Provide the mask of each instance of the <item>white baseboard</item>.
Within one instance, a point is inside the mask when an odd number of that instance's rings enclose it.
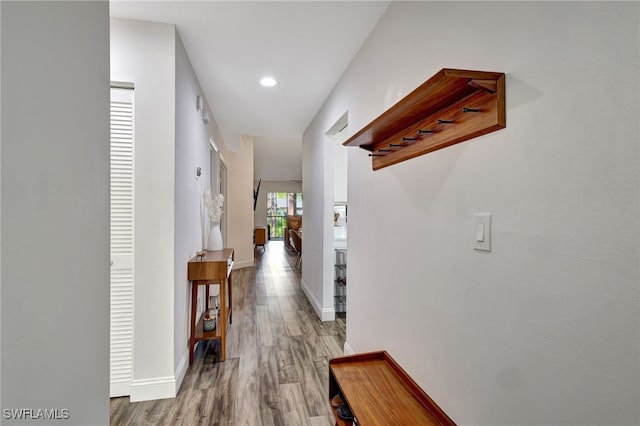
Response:
[[[335,307],[327,308],[323,308],[321,303],[315,298],[309,289],[303,278],[301,281],[301,286],[305,294],[319,317],[322,321],[335,321]]]
[[[351,355],[355,354],[355,352],[346,341],[345,341],[343,349],[344,353],[344,355]]]
[[[131,381],[125,381],[123,382],[110,382],[110,398],[117,397],[126,396],[130,396]]]
[[[175,378],[176,376],[175,385],[175,395],[177,396],[178,393],[187,371],[188,367],[189,350],[188,345],[183,352],[180,362],[175,372]]]
[[[249,267],[253,267],[254,265],[254,259],[248,259],[250,260],[234,261],[233,268],[231,269],[235,270],[244,268]]]
[[[162,377],[160,378],[141,380],[134,380],[131,385],[130,402],[136,402],[161,399],[172,398],[176,397],[176,382],[175,377]]]

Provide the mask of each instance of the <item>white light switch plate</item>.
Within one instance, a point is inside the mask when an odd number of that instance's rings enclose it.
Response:
[[[473,242],[475,250],[491,252],[491,231],[492,213],[474,213],[473,228]]]

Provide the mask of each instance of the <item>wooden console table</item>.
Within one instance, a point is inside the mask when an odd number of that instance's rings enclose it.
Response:
[[[258,246],[262,246],[263,250],[264,250],[266,242],[267,242],[267,227],[254,227],[254,251]]]
[[[215,339],[220,340],[221,352],[221,361],[225,361],[226,355],[226,333],[227,324],[232,322],[232,272],[234,251],[231,247],[215,251],[208,251],[203,260],[195,257],[188,261],[188,278],[192,283],[191,306],[191,330],[189,342],[189,365],[193,363],[195,345],[198,341]],[[211,284],[219,284],[220,308],[215,331],[205,332],[203,328],[203,317],[196,324],[198,287],[206,284],[205,297],[205,312],[210,309],[209,288]]]
[[[344,401],[357,421],[358,425],[364,426],[415,425],[456,425],[391,357],[386,351],[381,351],[345,356],[331,359],[329,363],[329,402],[337,394],[341,394]],[[343,420],[337,415],[337,409],[333,408],[337,426],[354,424]]]

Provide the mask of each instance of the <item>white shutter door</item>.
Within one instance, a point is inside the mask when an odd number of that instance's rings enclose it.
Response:
[[[110,122],[111,144],[111,226],[110,230],[111,240],[110,352],[110,397],[129,395],[132,378],[133,323],[133,243],[134,206],[133,187],[133,90],[111,88]]]

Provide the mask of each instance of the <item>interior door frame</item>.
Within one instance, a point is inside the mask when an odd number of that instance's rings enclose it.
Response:
[[[220,186],[219,189],[220,193],[224,196],[225,204],[225,211],[228,212],[228,205],[227,182],[227,167],[223,157],[220,154],[220,171],[219,182]],[[221,230],[223,237],[223,241],[227,242],[228,246],[228,225],[227,214],[223,214],[221,218]]]
[[[223,212],[228,212],[227,181],[227,168],[225,160],[219,148],[213,139],[210,137],[210,158],[209,169],[210,173],[209,186],[214,193],[216,191],[224,196],[224,203]],[[223,214],[221,217],[220,226],[222,236],[226,246],[228,246],[227,215]]]

